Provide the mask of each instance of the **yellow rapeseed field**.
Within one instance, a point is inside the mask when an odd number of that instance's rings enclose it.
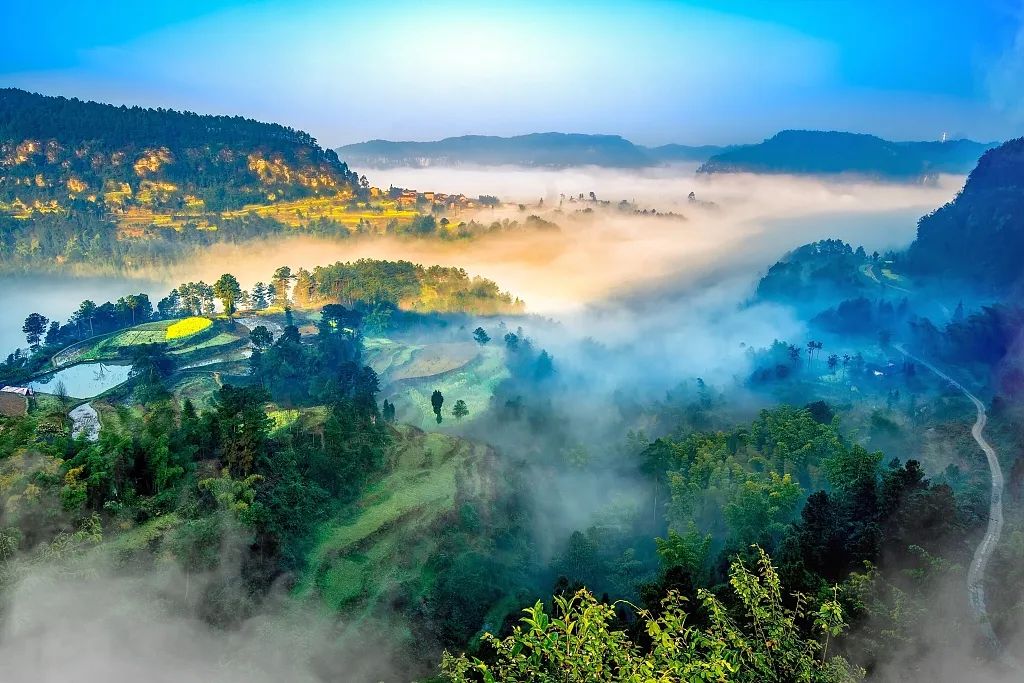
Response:
[[[169,326],[166,331],[166,336],[167,340],[172,340],[190,336],[204,330],[209,327],[212,323],[210,319],[202,317],[190,317],[179,321]]]

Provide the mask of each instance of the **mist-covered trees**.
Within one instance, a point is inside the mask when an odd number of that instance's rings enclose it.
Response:
[[[866,260],[848,244],[838,240],[828,239],[801,246],[770,267],[758,284],[757,295],[760,299],[783,301],[811,301],[829,298],[835,295],[846,296],[867,286],[858,269]]]
[[[352,308],[359,302],[372,308],[381,305],[393,308],[399,307],[418,311],[461,312],[484,314],[515,312],[521,310],[523,304],[500,290],[494,282],[478,277],[471,277],[462,269],[437,266],[425,267],[405,261],[379,261],[363,259],[354,262],[340,263],[316,268],[311,271],[300,270],[296,276],[293,295],[296,307],[313,307],[335,302]]]
[[[720,536],[727,535],[736,548],[756,543],[771,547],[780,539],[787,525],[796,515],[807,486],[825,483],[816,473],[823,463],[847,450],[834,425],[820,423],[809,410],[784,407],[764,411],[749,428],[726,433],[694,433],[680,440],[664,438],[652,443],[640,454],[650,472],[664,471],[669,502],[668,519],[673,528],[682,533],[694,519],[702,529]]]
[[[213,314],[215,293],[213,288],[204,282],[200,281],[195,283],[191,282],[179,285],[176,289],[180,303],[180,315],[191,316],[209,315]]]
[[[139,294],[130,294],[119,298],[115,303],[115,309],[119,314],[123,316],[125,323],[133,325],[147,320],[152,316],[153,308],[148,295],[141,293]]]
[[[274,305],[285,307],[289,302],[289,291],[291,284],[295,277],[289,266],[281,266],[276,269],[271,279],[271,284],[273,291],[271,298]]]
[[[266,309],[269,304],[267,286],[262,282],[256,282],[253,286],[251,292],[251,302],[253,309],[258,311]]]

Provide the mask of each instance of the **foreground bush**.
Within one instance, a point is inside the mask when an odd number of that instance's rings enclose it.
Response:
[[[501,640],[487,633],[485,640],[496,652],[493,663],[445,654],[441,668],[450,683],[482,682],[487,683],[591,683],[595,682],[664,683],[683,681],[727,682],[781,682],[835,683],[859,680],[863,676],[839,657],[827,658],[829,639],[839,635],[845,627],[841,607],[837,601],[827,601],[808,615],[800,598],[796,610],[783,606],[780,580],[766,553],[761,551],[755,574],[738,559],[730,568],[730,583],[740,603],[733,613],[711,592],[700,590],[699,597],[711,623],[701,630],[687,626],[681,597],[672,593],[663,602],[663,614],[658,617],[639,611],[651,644],[643,648],[630,640],[625,632],[611,629],[617,605],[600,603],[585,589],[572,597],[555,597],[555,613],[549,616],[540,602],[528,610],[513,634]],[[801,634],[796,621],[809,616],[820,639]]]

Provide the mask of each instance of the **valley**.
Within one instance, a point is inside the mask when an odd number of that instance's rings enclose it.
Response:
[[[10,7],[0,70],[0,681],[279,683],[1011,683],[1021,678],[1024,629],[1024,138],[1019,138],[1020,23],[1008,8],[900,6],[717,3],[358,5],[275,0],[261,3],[168,3],[120,11],[80,4]]]

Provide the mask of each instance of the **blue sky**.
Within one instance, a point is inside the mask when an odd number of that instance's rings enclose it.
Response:
[[[776,1],[611,2],[415,3],[398,0],[384,4],[290,0],[255,2],[212,0],[161,3],[11,0],[4,12],[7,29],[0,45],[0,84],[103,101],[246,115],[306,129],[329,146],[371,138],[428,139],[468,133],[511,134],[548,130],[617,133],[641,143],[722,143],[755,141],[784,128],[823,128],[870,132],[896,139],[934,139],[944,132],[987,140],[1024,135],[1024,38],[1019,0],[902,2]]]

